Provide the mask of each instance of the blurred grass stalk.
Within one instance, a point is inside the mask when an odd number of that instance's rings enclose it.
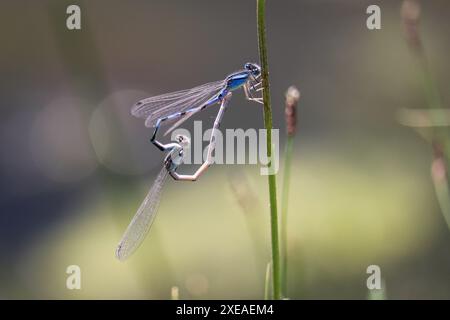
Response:
[[[269,300],[272,298],[271,295],[272,290],[271,289],[271,262],[268,262],[266,268],[265,281],[264,296],[265,300]]]
[[[300,98],[300,93],[296,87],[292,86],[288,88],[286,93],[285,114],[287,134],[287,138],[284,157],[284,167],[283,180],[281,204],[281,237],[282,259],[281,277],[282,283],[282,293],[283,297],[287,297],[287,272],[288,250],[287,227],[287,219],[290,181],[292,157],[295,133],[297,124],[297,105]]]
[[[449,182],[447,176],[447,168],[445,160],[443,153],[439,148],[435,147],[435,153],[434,158],[431,169],[431,174],[433,181],[435,189],[436,194],[440,208],[449,229],[450,229],[450,207],[449,186]]]
[[[442,109],[442,104],[440,94],[432,73],[429,67],[429,63],[425,51],[419,30],[421,10],[420,3],[416,0],[404,0],[401,10],[401,17],[407,44],[417,59],[417,60],[421,74],[422,84],[426,95],[427,103],[427,107],[431,109]],[[441,116],[437,113],[433,113],[435,118],[438,123]]]
[[[263,262],[267,261],[265,249],[262,245],[265,241],[265,236],[260,213],[263,212],[262,206],[257,194],[253,189],[245,172],[246,171],[233,171],[229,177],[229,183],[231,191],[243,213],[248,233],[251,239],[254,255],[256,265]]]
[[[257,24],[258,44],[260,60],[260,64],[262,69],[262,81],[264,108],[264,117],[265,129],[267,130],[266,141],[267,158],[271,161],[272,157],[272,113],[270,100],[268,63],[266,39],[265,14],[265,0],[257,0]],[[273,298],[277,300],[281,299],[280,257],[279,248],[278,221],[277,205],[276,182],[276,174],[269,173],[268,178],[270,205],[271,239],[272,263]],[[269,162],[269,167],[272,165]]]
[[[450,203],[447,165],[449,161],[449,152],[448,148],[450,141],[447,133],[443,130],[448,130],[445,125],[441,126],[438,124],[445,124],[448,114],[448,110],[443,108],[441,97],[434,78],[430,69],[427,57],[419,31],[419,27],[421,12],[421,8],[418,0],[404,0],[401,9],[401,18],[407,43],[413,53],[416,57],[421,75],[422,83],[426,97],[427,107],[431,112],[426,113],[428,118],[426,122],[430,123],[431,136],[429,140],[433,148],[434,157],[431,169],[431,175],[434,183],[436,195],[443,215],[449,228],[450,228]]]
[[[179,288],[177,286],[173,286],[171,289],[171,300],[179,300]]]

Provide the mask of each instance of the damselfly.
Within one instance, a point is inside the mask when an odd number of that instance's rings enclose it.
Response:
[[[176,143],[168,144],[167,149],[170,150],[164,161],[164,165],[157,177],[153,185],[142,203],[136,213],[125,232],[116,250],[116,257],[120,260],[124,260],[132,254],[137,249],[144,239],[152,224],[156,215],[162,192],[163,186],[169,174],[174,174],[183,161],[183,153],[190,145],[190,141],[186,136],[178,135],[176,138]]]
[[[163,185],[169,174],[176,180],[194,181],[212,164],[212,154],[215,144],[215,134],[219,127],[225,110],[232,95],[231,92],[242,87],[248,100],[263,103],[262,98],[254,95],[261,90],[261,68],[255,63],[246,63],[243,70],[231,74],[223,80],[209,83],[190,89],[147,98],[136,103],[131,111],[134,116],[146,119],[145,126],[155,128],[151,139],[152,143],[162,151],[169,151],[164,161],[164,166],[157,177],[153,185],[124,234],[116,250],[116,257],[120,260],[124,260],[138,248],[149,231],[156,214],[160,199]],[[184,150],[191,144],[186,136],[177,136],[177,143],[170,143],[164,144],[156,140],[157,133],[163,122],[170,123],[178,119],[166,132],[166,134],[174,129],[193,115],[216,103],[221,105],[215,120],[207,152],[207,158],[200,168],[192,175],[182,175],[175,172],[181,163]]]
[[[174,129],[193,115],[202,110],[217,103],[221,104],[229,92],[243,88],[247,100],[263,103],[261,96],[256,98],[257,92],[262,91],[261,74],[261,69],[257,64],[251,63],[246,63],[243,70],[230,74],[223,80],[209,83],[189,89],[147,98],[139,101],[132,107],[131,114],[139,118],[144,118],[146,126],[155,128],[151,138],[151,142],[162,151],[167,150],[169,144],[164,144],[157,140],[156,137],[158,131],[163,122],[168,123],[176,122],[166,131],[166,134]],[[215,120],[220,126],[220,121],[223,114],[223,110],[218,113]],[[194,180],[204,171],[199,171]],[[214,146],[210,141],[209,150]],[[193,180],[191,179],[181,179],[184,180]]]
[[[136,250],[142,242],[150,229],[155,217],[160,200],[163,185],[168,175],[170,175],[176,180],[196,180],[198,176],[207,169],[212,162],[212,153],[215,143],[215,135],[218,128],[224,112],[233,93],[229,92],[222,99],[219,111],[213,126],[210,142],[207,154],[207,159],[194,175],[182,175],[176,172],[178,168],[183,162],[183,157],[185,150],[189,148],[190,144],[189,139],[185,136],[180,135],[176,136],[176,142],[166,144],[164,150],[169,151],[164,161],[164,165],[157,177],[152,187],[133,218],[125,232],[116,250],[116,257],[120,260],[124,260]]]

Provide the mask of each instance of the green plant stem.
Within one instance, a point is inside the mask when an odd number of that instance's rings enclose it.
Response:
[[[282,293],[284,297],[287,297],[287,262],[288,258],[287,239],[287,216],[288,208],[289,188],[290,182],[291,164],[293,148],[294,137],[292,135],[288,135],[287,139],[284,160],[284,165],[283,182],[281,204],[281,230],[282,266],[281,272],[282,286]]]
[[[272,156],[272,113],[270,100],[268,63],[266,39],[265,16],[265,0],[257,0],[257,19],[258,41],[259,52],[261,68],[262,68],[262,80],[264,107],[264,122],[267,133],[266,143],[267,145],[267,157],[271,162]],[[278,227],[277,201],[276,190],[276,175],[269,173],[268,178],[270,205],[271,234],[272,256],[272,270],[273,292],[273,298],[277,300],[281,298],[280,273],[280,257],[279,250]],[[269,167],[271,164],[269,161]]]

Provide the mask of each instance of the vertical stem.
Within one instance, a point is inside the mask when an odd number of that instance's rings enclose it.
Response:
[[[282,284],[282,293],[284,297],[287,297],[287,262],[288,258],[287,249],[287,222],[288,200],[290,177],[291,161],[292,157],[293,143],[294,139],[292,135],[289,135],[287,138],[286,146],[283,179],[282,193],[281,202],[281,227],[282,259],[282,268],[281,272]]]
[[[271,262],[269,262],[266,267],[265,281],[264,298],[266,300],[270,300],[271,298],[271,289],[270,291],[271,285],[270,281],[271,279]]]
[[[426,97],[427,107],[435,112],[430,112],[430,116],[433,123],[439,123],[440,119],[445,119],[445,114],[440,93],[433,74],[429,65],[427,54],[421,38],[419,26],[421,14],[421,8],[419,2],[415,0],[404,0],[402,5],[401,14],[407,42],[416,58],[418,64],[423,87]],[[431,133],[431,139],[434,155],[434,159],[432,165],[432,178],[435,186],[436,194],[444,218],[450,229],[450,202],[449,191],[450,187],[448,177],[448,167],[450,163],[450,159],[448,155],[448,151],[450,144],[448,137],[448,132],[434,127]]]
[[[266,142],[267,146],[267,157],[271,162],[272,156],[272,114],[270,100],[268,63],[266,42],[265,13],[265,0],[257,0],[257,18],[258,40],[260,62],[262,70],[262,78],[264,109],[264,120],[265,128],[267,131],[267,138]],[[273,298],[277,300],[281,298],[280,273],[280,257],[279,250],[278,227],[277,202],[276,191],[276,175],[269,173],[268,178],[270,201],[271,239],[272,251],[272,270],[273,292]]]

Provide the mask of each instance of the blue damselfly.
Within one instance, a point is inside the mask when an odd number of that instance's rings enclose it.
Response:
[[[262,90],[261,85],[261,69],[257,64],[251,63],[246,63],[243,70],[230,74],[223,80],[218,81],[205,84],[189,89],[147,98],[139,101],[132,107],[131,114],[139,118],[144,118],[146,127],[155,127],[151,140],[152,143],[162,151],[166,151],[167,145],[156,140],[156,136],[159,129],[163,122],[172,123],[178,119],[167,131],[166,134],[174,129],[193,115],[202,110],[217,103],[221,103],[230,92],[243,87],[246,98],[251,101],[262,103],[262,97],[255,97],[255,93]],[[220,118],[218,114],[216,121]]]

